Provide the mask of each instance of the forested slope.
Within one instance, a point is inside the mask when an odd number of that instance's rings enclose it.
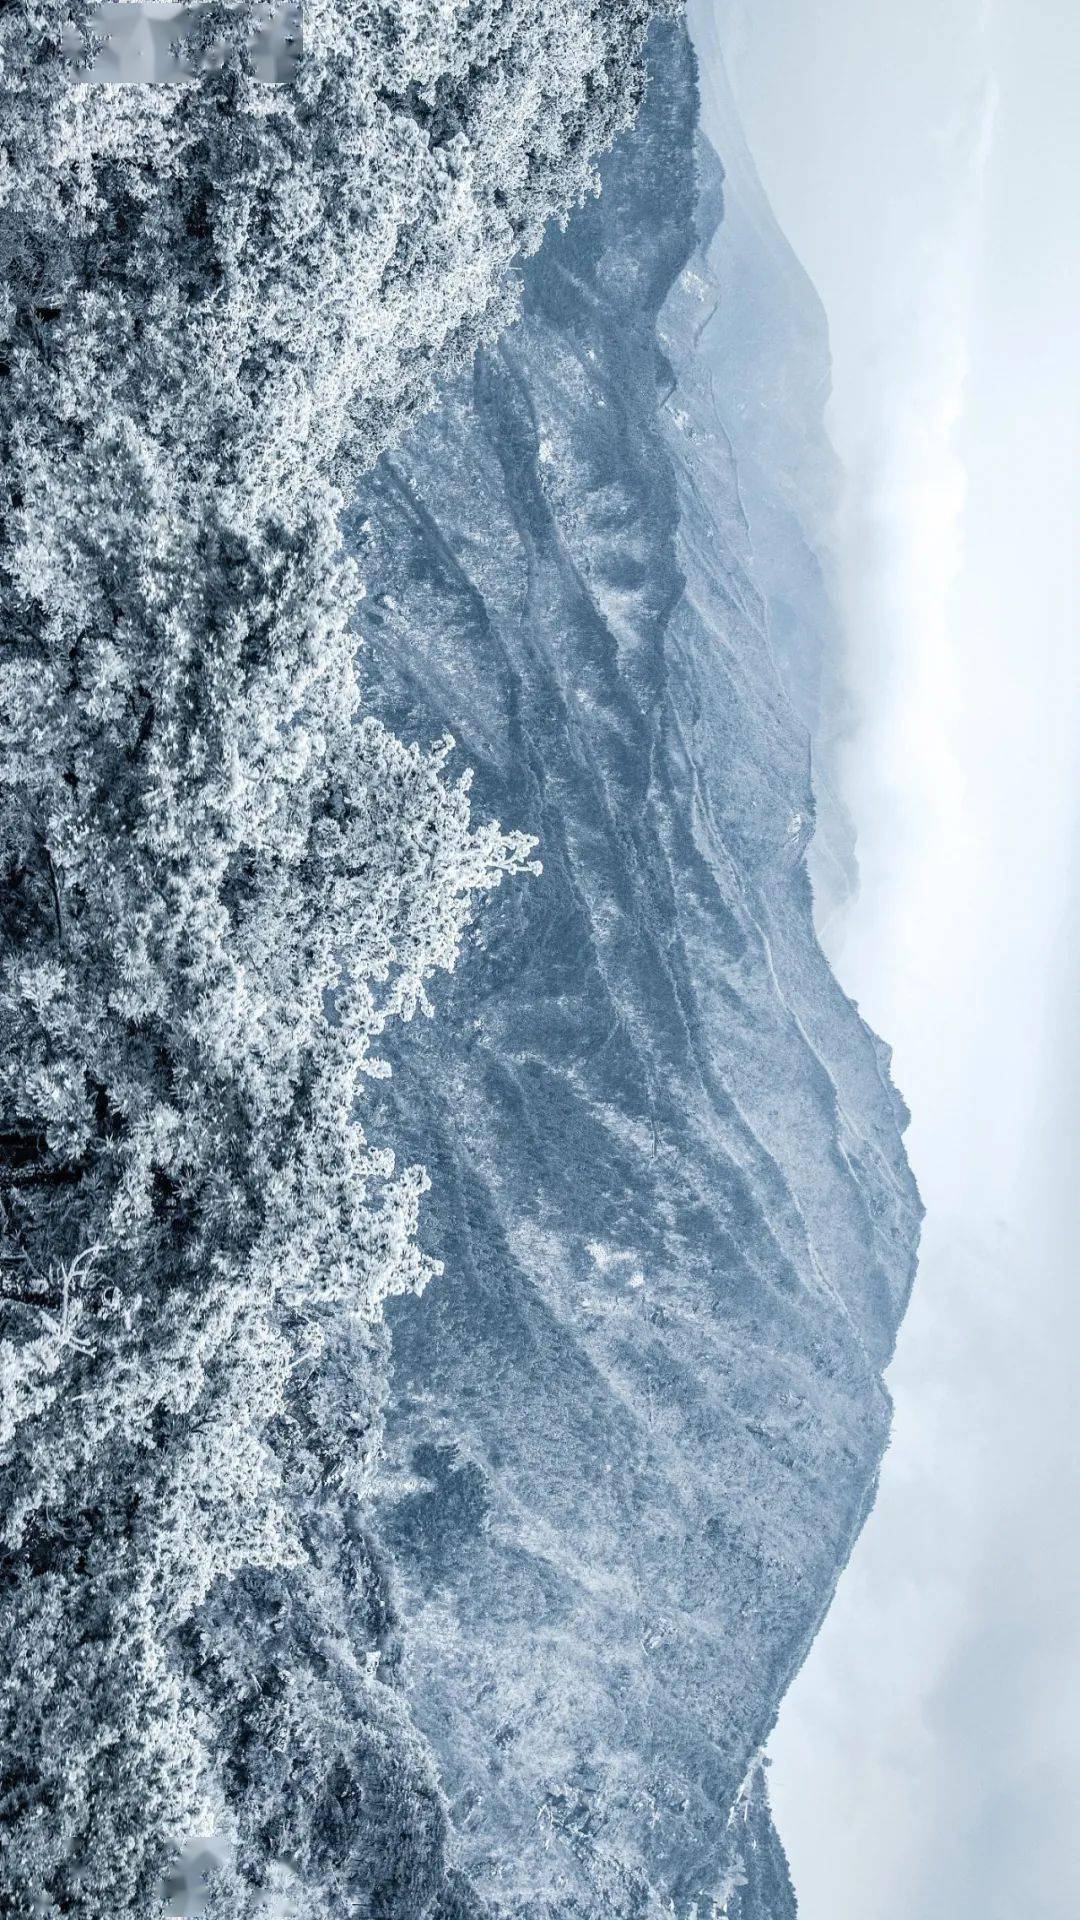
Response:
[[[816,942],[805,855],[815,819],[804,689],[817,679],[828,628],[807,605],[796,688],[776,647],[725,415],[745,398],[746,361],[710,341],[709,318],[730,294],[710,263],[723,197],[715,156],[695,151],[696,88],[686,39],[666,28],[652,42],[650,90],[640,122],[603,167],[604,193],[549,239],[526,273],[525,316],[373,477],[356,506],[354,538],[371,591],[362,613],[365,685],[395,728],[420,740],[448,721],[476,775],[483,806],[538,836],[543,875],[501,895],[467,970],[440,995],[440,1019],[395,1041],[384,1125],[425,1157],[432,1179],[421,1236],[447,1269],[420,1299],[397,1303],[382,1531],[398,1566],[408,1700],[439,1759],[462,1868],[506,1920],[789,1916],[794,1899],[768,1813],[758,1755],[866,1513],[890,1416],[882,1375],[913,1273],[920,1207],[900,1140],[906,1117],[882,1048],[837,986]]]

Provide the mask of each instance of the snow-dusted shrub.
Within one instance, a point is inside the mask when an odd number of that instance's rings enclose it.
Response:
[[[232,1919],[261,1910],[272,1858],[287,1859],[306,1915],[463,1913],[444,1868],[442,1807],[428,1761],[373,1667],[394,1645],[377,1558],[362,1528],[363,1476],[379,1433],[383,1298],[426,1277],[414,1233],[424,1178],[364,1136],[363,1090],[385,1022],[427,1007],[425,982],[454,963],[477,897],[526,861],[527,843],[471,822],[466,781],[447,777],[444,749],[406,746],[360,712],[349,620],[359,587],[337,532],[345,483],[424,402],[434,378],[512,311],[511,260],[588,186],[591,157],[634,107],[647,0],[307,0],[304,61],[292,88],[261,88],[235,62],[191,89],[73,88],[57,54],[65,5],[14,0],[0,14],[0,1217],[0,1659],[0,1859],[6,1911],[149,1916],[171,1846],[215,1830],[237,1842],[211,1909]]]

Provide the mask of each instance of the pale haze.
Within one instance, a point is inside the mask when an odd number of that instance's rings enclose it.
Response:
[[[860,895],[822,934],[842,982],[894,1049],[894,1072],[913,1112],[908,1145],[928,1210],[920,1277],[889,1380],[897,1412],[877,1505],[771,1743],[773,1799],[805,1920],[1003,1920],[1022,1911],[1057,1920],[1080,1913],[1077,1573],[1078,1480],[1073,1416],[1078,1226],[1074,953],[1080,921],[1076,855],[1076,484],[1080,14],[1073,6],[968,0],[881,10],[856,0],[765,0],[719,7],[691,0],[708,116],[708,65],[723,56],[755,158],[780,223],[821,293],[830,321],[834,380],[828,425],[848,477],[836,544],[856,719],[843,776],[859,833]]]

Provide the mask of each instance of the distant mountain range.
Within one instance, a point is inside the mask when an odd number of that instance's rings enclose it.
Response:
[[[370,477],[350,521],[369,592],[360,619],[368,700],[398,731],[425,741],[450,728],[476,778],[477,808],[538,836],[543,875],[502,888],[433,1022],[416,1021],[393,1040],[378,1132],[431,1173],[422,1237],[445,1274],[391,1310],[394,1369],[378,1524],[394,1563],[407,1705],[435,1754],[452,1821],[454,1858],[479,1910],[512,1920],[785,1920],[795,1901],[769,1813],[761,1751],[867,1513],[890,1418],[882,1375],[912,1283],[921,1207],[901,1143],[907,1113],[890,1080],[888,1054],[835,982],[816,940],[807,856],[819,807],[827,825],[819,885],[841,896],[854,874],[850,825],[811,774],[833,728],[836,626],[822,541],[837,476],[822,427],[829,347],[821,308],[772,221],[733,116],[721,158],[699,139],[695,61],[683,29],[654,30],[649,93],[639,123],[603,165],[603,189],[527,265],[523,317]]]

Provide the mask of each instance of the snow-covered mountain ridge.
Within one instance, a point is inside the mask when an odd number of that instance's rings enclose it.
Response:
[[[883,1374],[912,1279],[921,1207],[901,1145],[905,1114],[879,1043],[835,982],[816,942],[805,857],[814,822],[808,706],[829,634],[816,615],[774,645],[775,582],[755,574],[754,533],[769,473],[744,496],[728,420],[746,372],[735,325],[711,333],[723,194],[716,158],[695,146],[697,85],[686,36],[666,26],[653,34],[651,87],[640,122],[603,168],[604,193],[549,239],[526,273],[525,317],[375,473],[356,506],[354,534],[369,592],[362,618],[369,695],[396,729],[425,740],[451,726],[487,811],[539,837],[543,876],[503,891],[467,966],[440,995],[440,1019],[396,1039],[382,1130],[432,1175],[423,1235],[445,1276],[392,1308],[394,1367],[380,1527],[397,1564],[407,1702],[436,1755],[451,1814],[456,1860],[476,1894],[507,1920],[764,1920],[794,1911],[757,1758],[865,1516],[889,1425]]]

